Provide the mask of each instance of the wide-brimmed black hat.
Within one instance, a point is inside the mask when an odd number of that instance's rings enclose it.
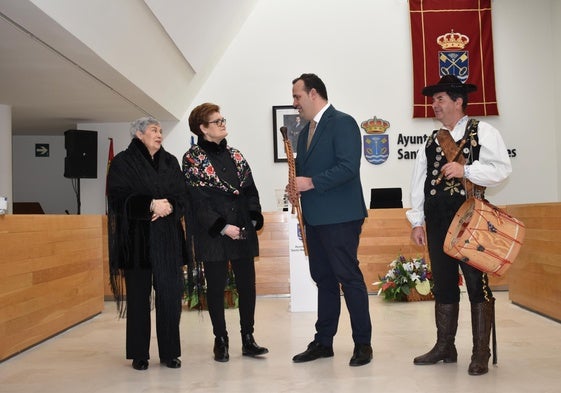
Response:
[[[467,94],[473,92],[477,90],[477,86],[472,84],[462,83],[456,76],[452,75],[444,75],[437,84],[424,87],[421,93],[426,96],[432,96],[436,93],[441,92],[445,92],[449,91],[463,93]]]

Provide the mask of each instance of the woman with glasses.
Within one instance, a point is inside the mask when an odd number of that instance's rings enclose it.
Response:
[[[189,117],[190,130],[199,137],[197,141],[183,156],[183,170],[193,204],[194,226],[193,230],[195,259],[203,263],[207,287],[206,298],[215,338],[214,347],[214,360],[226,363],[229,359],[229,339],[225,321],[224,300],[224,292],[228,275],[228,264],[231,264],[239,297],[239,310],[243,355],[253,357],[268,354],[268,349],[257,345],[253,337],[256,296],[254,257],[258,256],[259,249],[256,231],[262,228],[263,220],[258,192],[248,163],[239,151],[227,144],[226,119],[222,117],[219,106],[211,103],[205,103],[194,108]]]

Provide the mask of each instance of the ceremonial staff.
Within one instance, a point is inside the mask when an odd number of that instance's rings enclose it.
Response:
[[[308,255],[306,236],[304,223],[301,210],[299,196],[296,186],[296,171],[294,155],[291,143],[287,134],[287,127],[284,126],[279,128],[282,135],[289,169],[287,193],[292,205],[292,214],[296,211],[298,221],[300,228],[305,255]]]

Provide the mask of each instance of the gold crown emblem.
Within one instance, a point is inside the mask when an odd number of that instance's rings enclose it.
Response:
[[[373,118],[366,120],[361,123],[361,128],[363,128],[366,132],[370,134],[377,133],[382,133],[386,131],[390,126],[390,123],[387,121],[382,119],[378,119],[375,115]]]
[[[469,37],[463,34],[455,32],[452,29],[451,32],[442,35],[437,38],[437,42],[444,50],[453,49],[463,49],[469,42]]]

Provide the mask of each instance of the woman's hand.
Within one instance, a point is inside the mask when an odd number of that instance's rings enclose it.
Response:
[[[243,228],[239,228],[238,226],[228,224],[224,230],[224,235],[228,236],[232,239],[234,240],[238,240],[242,239],[242,233]]]
[[[165,217],[169,215],[173,212],[173,207],[171,203],[166,199],[153,199],[151,203],[150,208],[152,215],[151,221],[154,221],[161,217]]]

